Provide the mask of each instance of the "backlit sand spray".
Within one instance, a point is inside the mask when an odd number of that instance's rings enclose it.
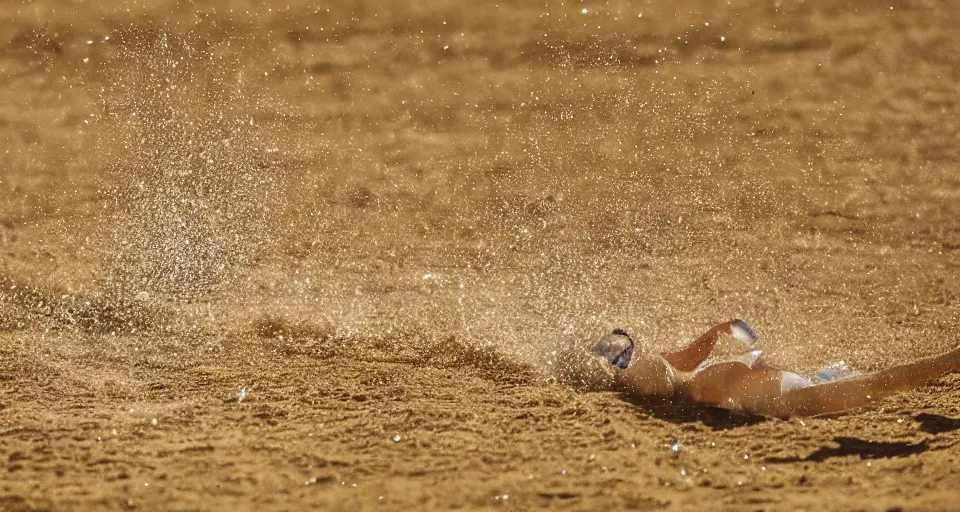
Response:
[[[194,38],[162,32],[129,32],[121,35],[114,76],[102,99],[108,123],[122,151],[113,166],[113,181],[107,185],[115,213],[114,244],[114,271],[109,278],[122,292],[143,302],[158,297],[175,302],[191,301],[217,288],[235,266],[249,263],[270,239],[269,221],[282,207],[283,198],[278,194],[277,171],[271,164],[272,153],[277,151],[255,122],[257,100],[235,59],[230,57],[225,46],[207,45]]]
[[[142,27],[111,34],[111,56],[99,63],[91,91],[100,83],[99,149],[107,155],[109,174],[103,186],[102,281],[105,297],[138,311],[158,312],[157,331],[213,330],[217,337],[248,333],[280,338],[289,346],[331,345],[384,352],[397,359],[427,361],[447,344],[473,358],[502,351],[526,361],[543,363],[545,350],[569,337],[590,337],[615,326],[651,328],[679,320],[669,304],[697,302],[695,297],[668,297],[666,290],[688,288],[683,282],[704,269],[661,268],[659,260],[693,248],[730,251],[735,259],[757,259],[737,252],[730,239],[692,238],[691,233],[711,234],[710,223],[731,224],[771,201],[772,194],[762,178],[722,163],[750,156],[742,137],[712,127],[735,109],[732,84],[711,83],[705,109],[691,109],[666,80],[624,77],[585,99],[574,88],[560,87],[527,95],[498,91],[492,80],[487,91],[495,100],[502,93],[513,105],[512,116],[476,115],[480,130],[491,135],[454,156],[432,155],[426,134],[398,139],[395,150],[338,120],[292,145],[267,128],[258,112],[278,110],[280,103],[263,95],[257,62],[241,58],[236,46],[254,43],[226,38],[214,43],[184,31]],[[617,62],[583,62],[554,54],[581,50],[539,46],[543,59],[567,62],[555,77],[574,83],[584,66],[596,66],[617,76]],[[674,177],[724,172],[749,187],[717,191],[695,185],[678,194]],[[412,254],[430,254],[433,236],[463,233],[464,237],[413,269],[402,262]],[[433,95],[412,89],[411,114],[430,117]],[[318,90],[315,105],[354,100],[355,90],[333,88],[333,95]],[[718,153],[691,152],[685,147],[696,138],[718,140]],[[295,176],[286,158],[291,151],[312,152]],[[591,162],[590,167],[561,180],[571,162]],[[649,268],[640,282],[622,282],[621,274]],[[636,289],[665,291],[637,297]],[[595,116],[594,111],[605,111],[613,120]],[[527,86],[521,75],[513,87]],[[346,72],[333,85],[351,78]]]

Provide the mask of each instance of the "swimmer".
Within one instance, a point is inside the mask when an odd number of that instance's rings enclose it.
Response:
[[[693,402],[745,413],[785,418],[791,416],[811,416],[839,412],[866,405],[897,392],[913,388],[946,374],[960,369],[960,349],[868,374],[858,375],[841,362],[826,368],[811,378],[770,366],[763,361],[761,351],[753,348],[758,336],[745,321],[737,319],[715,326],[682,350],[666,353],[651,352],[639,345],[623,330],[616,329],[599,340],[588,354],[577,355],[570,348],[558,355],[558,362],[568,382],[577,382],[586,388],[618,390],[637,396],[687,399]],[[722,335],[728,335],[751,349],[741,355],[725,358],[711,357]]]

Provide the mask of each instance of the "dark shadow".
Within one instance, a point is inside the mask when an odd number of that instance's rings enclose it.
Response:
[[[920,425],[920,429],[924,432],[932,434],[936,434],[960,430],[960,419],[956,418],[952,418],[935,414],[925,413],[921,413],[913,417]]]
[[[854,455],[864,459],[897,458],[922,453],[930,449],[927,440],[916,443],[894,442],[879,442],[847,437],[835,437],[834,441],[840,446],[834,447],[822,447],[806,457],[771,457],[764,459],[768,463],[820,462],[835,457],[842,457]]]
[[[638,397],[625,393],[620,395],[624,401],[636,406],[655,418],[678,424],[700,422],[714,430],[724,430],[761,423],[771,419],[766,417],[737,412],[675,398],[668,399],[649,397]]]

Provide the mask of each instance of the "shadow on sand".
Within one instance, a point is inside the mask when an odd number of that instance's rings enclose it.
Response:
[[[927,433],[936,434],[960,430],[960,418],[952,418],[940,415],[927,413],[922,413],[913,417],[920,424],[920,430]]]
[[[822,447],[805,457],[771,457],[764,459],[770,463],[821,462],[833,457],[857,456],[861,459],[875,459],[904,457],[925,452],[931,449],[927,440],[915,443],[897,442],[881,442],[841,436],[835,437],[833,441],[839,445],[835,447]]]
[[[692,402],[646,397],[637,397],[627,394],[622,394],[621,399],[636,406],[655,418],[678,424],[699,422],[716,431],[725,430],[758,424],[771,419],[766,417],[735,412]],[[770,457],[764,460],[771,463],[820,462],[834,457],[857,456],[863,460],[870,459],[897,458],[925,452],[929,450],[939,450],[945,447],[931,447],[929,440],[920,441],[915,443],[870,441],[853,437],[839,436],[833,439],[837,447],[822,447],[804,457]],[[925,433],[936,434],[960,430],[960,418],[952,418],[935,414],[922,413],[913,417],[919,424],[919,429]]]
[[[772,457],[765,460],[770,463],[819,462],[835,457],[856,456],[863,460],[868,459],[896,458],[923,453],[929,450],[938,450],[948,448],[956,443],[951,443],[946,446],[931,446],[929,440],[925,440],[914,443],[902,442],[880,442],[840,436],[832,440],[839,446],[833,447],[822,447],[805,457]],[[930,434],[938,434],[960,430],[960,419],[927,413],[922,413],[913,417],[918,422],[920,431]]]
[[[739,427],[752,425],[770,420],[770,418],[731,411],[724,409],[696,403],[691,401],[679,400],[675,398],[667,399],[651,397],[638,397],[628,394],[622,394],[621,399],[640,408],[645,412],[658,419],[678,424],[700,422],[714,430],[727,430]]]

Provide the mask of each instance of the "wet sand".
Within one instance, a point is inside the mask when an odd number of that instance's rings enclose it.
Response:
[[[665,349],[679,347],[719,321],[741,316],[755,326],[771,363],[805,373],[841,359],[865,371],[954,348],[960,323],[960,125],[957,121],[960,77],[960,9],[949,3],[729,2],[521,4],[422,2],[251,3],[225,0],[202,5],[184,2],[0,5],[0,459],[0,510],[511,509],[954,510],[960,477],[960,376],[953,375],[864,409],[830,418],[763,420],[706,408],[569,389],[551,378],[551,351],[566,339],[592,340],[616,326]]]

